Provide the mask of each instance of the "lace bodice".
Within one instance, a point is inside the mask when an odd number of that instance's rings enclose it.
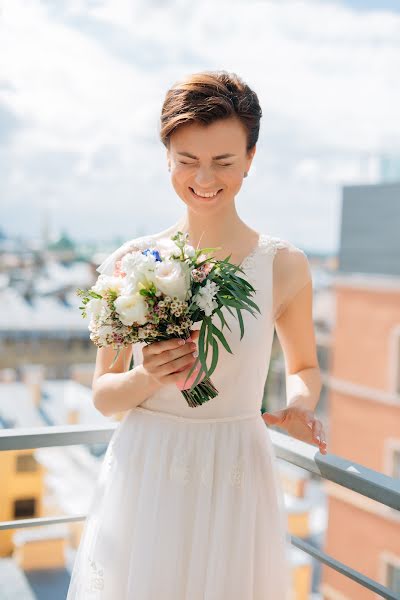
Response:
[[[285,309],[303,287],[311,281],[311,273],[307,256],[303,251],[287,240],[261,233],[257,244],[241,263],[241,267],[256,291],[253,299],[259,306],[261,314],[252,315],[247,311],[242,312],[245,330],[241,341],[238,320],[223,307],[224,316],[231,330],[224,328],[224,335],[232,350],[232,354],[228,353],[220,344],[219,361],[211,379],[219,392],[217,397],[196,408],[189,407],[178,388],[173,384],[165,386],[146,399],[140,406],[153,410],[162,411],[178,416],[201,418],[216,418],[231,415],[240,415],[261,409],[264,388],[269,366],[275,321],[282,315]],[[145,236],[128,241],[108,257],[97,269],[99,273],[112,274],[117,260],[137,244],[148,243],[170,236],[179,229],[175,226],[151,236]],[[134,365],[140,364],[143,360],[142,349],[145,344],[140,342],[133,345]],[[221,323],[217,315],[213,315],[213,322],[220,329]],[[201,324],[197,321],[192,328],[199,329]]]

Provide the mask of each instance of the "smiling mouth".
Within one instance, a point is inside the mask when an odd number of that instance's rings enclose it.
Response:
[[[214,196],[208,197],[200,196],[195,193],[194,189],[189,186],[189,189],[194,197],[201,200],[206,201],[210,201],[215,199],[223,190],[221,188]]]

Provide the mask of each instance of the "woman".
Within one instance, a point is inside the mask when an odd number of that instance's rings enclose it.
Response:
[[[112,369],[108,369],[116,351],[109,348],[98,349],[93,385],[95,407],[105,415],[127,411],[110,442],[93,497],[76,558],[67,600],[87,599],[110,600],[284,600],[289,598],[290,572],[285,510],[276,467],[276,460],[266,424],[275,424],[299,439],[317,445],[322,453],[327,453],[322,424],[313,416],[321,388],[312,321],[312,281],[306,254],[290,242],[253,230],[240,219],[234,202],[254,157],[262,112],[256,95],[237,75],[222,71],[197,73],[175,84],[166,94],[161,116],[161,139],[166,148],[173,189],[186,206],[186,214],[176,225],[148,237],[149,243],[170,236],[178,230],[188,233],[191,246],[218,247],[214,255],[240,265],[256,290],[255,301],[261,309],[261,316],[244,312],[245,334],[240,341],[238,321],[224,314],[232,331],[223,330],[233,353],[221,352],[212,379],[220,394],[197,408],[189,407],[175,383],[185,379],[195,360],[199,329],[194,330],[190,340],[181,345],[177,339],[150,344],[138,343],[122,352]],[[278,412],[260,414],[261,405],[275,327],[283,349],[287,368],[287,406]],[[116,273],[121,257],[145,238],[135,238],[114,252],[97,270],[102,273]],[[133,352],[134,369],[128,369]]]

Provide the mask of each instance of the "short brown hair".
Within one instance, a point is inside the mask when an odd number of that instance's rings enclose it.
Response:
[[[247,134],[247,153],[253,148],[258,139],[262,112],[257,95],[245,82],[234,73],[218,70],[220,71],[205,71],[192,74],[177,82],[168,90],[162,107],[160,137],[163,144],[169,149],[169,138],[175,129],[182,125],[196,122],[206,125],[218,120],[233,117],[238,118],[245,127]]]

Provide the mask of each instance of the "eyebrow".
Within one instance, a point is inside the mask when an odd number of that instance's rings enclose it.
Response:
[[[212,157],[215,160],[223,159],[236,156],[235,154],[226,153],[224,154]],[[188,152],[177,152],[177,154],[188,157],[188,158],[197,159],[199,158],[195,156]]]

